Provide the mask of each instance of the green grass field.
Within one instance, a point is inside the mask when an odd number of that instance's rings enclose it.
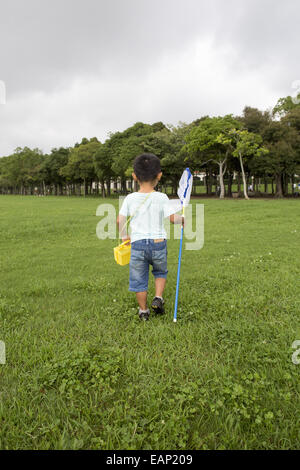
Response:
[[[205,245],[201,251],[183,251],[180,300],[177,324],[172,323],[179,240],[169,240],[169,275],[165,295],[168,314],[162,318],[152,317],[148,323],[139,323],[134,294],[128,292],[128,267],[120,267],[113,260],[113,240],[100,241],[96,236],[96,209],[101,199],[84,198],[0,196],[0,339],[6,343],[6,364],[0,365],[0,449],[284,449],[300,447],[300,366],[292,363],[293,342],[300,339],[299,309],[300,289],[300,224],[298,200],[200,200],[205,206]],[[150,298],[154,292],[151,278]],[[117,205],[117,199],[109,201]]]

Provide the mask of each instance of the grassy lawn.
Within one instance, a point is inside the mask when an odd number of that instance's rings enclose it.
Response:
[[[300,448],[300,366],[292,363],[293,342],[300,339],[299,313],[300,277],[300,200],[200,200],[205,206],[205,244],[201,251],[183,251],[178,324],[172,323],[179,240],[168,241],[168,264],[169,274],[166,292],[167,315],[142,324],[138,319],[134,294],[128,292],[128,267],[120,267],[113,260],[114,240],[100,241],[96,236],[96,209],[102,199],[85,198],[0,196],[0,339],[6,343],[6,364],[0,366],[0,449],[275,449]],[[153,294],[153,283],[151,278],[150,298]],[[108,201],[117,206],[117,199]]]

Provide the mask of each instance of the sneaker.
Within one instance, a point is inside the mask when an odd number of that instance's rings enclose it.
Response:
[[[148,308],[146,311],[142,311],[140,308],[139,312],[139,316],[140,320],[144,321],[148,321],[149,319],[150,314],[150,310]]]
[[[164,300],[159,297],[154,297],[153,301],[152,302],[152,306],[151,304],[153,311],[157,314],[164,314],[165,310],[164,309]]]

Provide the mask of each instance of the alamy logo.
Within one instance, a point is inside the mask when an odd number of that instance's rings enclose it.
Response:
[[[186,250],[201,250],[204,245],[204,204],[198,204],[190,205],[185,209],[185,219],[184,234],[186,242],[185,247]],[[111,239],[117,239],[118,235],[116,227],[116,221],[117,215],[115,206],[108,203],[106,204],[100,204],[96,211],[96,216],[102,217],[96,228],[96,235],[100,240]],[[169,218],[167,216],[164,220],[164,228],[166,232],[166,238],[169,239],[172,237],[172,232],[174,239],[181,239],[181,224],[176,224],[172,230]],[[150,228],[154,219],[156,218],[155,203],[151,206],[153,210],[148,212],[143,218],[143,230],[146,226]],[[119,203],[119,207],[121,207],[124,198],[120,198]],[[135,224],[135,229],[139,229],[139,226]],[[170,208],[172,208],[172,204],[170,202]],[[136,223],[134,219],[132,223]]]
[[[4,341],[0,341],[0,364],[5,364],[6,362],[6,360],[5,345]]]
[[[0,81],[0,104],[6,104],[6,89],[5,82],[1,80]]]
[[[300,340],[297,340],[293,342],[292,347],[292,348],[297,350],[292,354],[292,360],[293,364],[298,365],[300,364],[300,357],[297,356],[300,356]],[[297,348],[299,349],[296,349]]]

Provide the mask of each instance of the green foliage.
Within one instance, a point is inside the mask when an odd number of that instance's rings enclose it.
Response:
[[[151,126],[151,125],[139,122],[127,129],[122,133],[118,132],[110,136],[109,140],[106,144],[110,150],[110,154],[112,159],[112,169],[115,174],[124,178],[128,169],[131,168],[134,158],[141,153],[154,153],[159,157],[161,156],[162,152],[161,148],[163,144],[161,136],[166,130],[165,126],[161,123],[156,123]]]
[[[300,106],[289,96],[278,101],[273,113],[248,106],[244,108],[242,116],[227,115],[222,117],[203,116],[190,123],[179,122],[177,126],[169,125],[159,122],[149,124],[138,122],[121,132],[110,133],[105,142],[101,144],[96,137],[83,139],[70,148],[53,148],[49,155],[44,155],[39,149],[17,148],[12,155],[0,159],[0,192],[6,194],[32,194],[34,186],[39,186],[39,194],[80,194],[83,183],[85,196],[93,183],[101,182],[102,196],[109,195],[111,180],[121,181],[122,192],[127,193],[126,179],[130,178],[134,158],[141,153],[155,153],[161,160],[163,175],[160,187],[171,185],[174,192],[184,168],[188,165],[191,169],[206,172],[207,193],[211,193],[212,180],[218,178],[218,182],[221,186],[221,198],[224,194],[223,177],[232,178],[234,172],[242,172],[245,187],[246,177],[271,177],[276,179],[277,192],[286,193],[287,179],[293,179],[300,172]]]
[[[300,136],[295,128],[291,126],[285,121],[281,122],[272,122],[265,130],[264,136],[267,148],[269,149],[269,154],[264,162],[264,167],[272,174],[279,175],[285,172],[288,174],[292,174],[296,171],[297,167],[300,163]]]
[[[49,184],[53,183],[56,184],[64,184],[64,179],[60,171],[61,168],[67,165],[70,151],[68,148],[62,148],[56,149],[57,148],[52,149],[50,154],[46,156],[42,164],[42,170],[44,173],[44,181]]]
[[[285,116],[295,109],[300,107],[300,93],[294,98],[290,96],[289,96],[282,98],[279,99],[277,103],[273,109],[273,116],[277,117],[275,116],[281,117]]]
[[[224,117],[207,118],[200,122],[198,126],[194,127],[188,135],[186,148],[188,153],[196,160],[194,164],[195,166],[209,157],[216,162],[226,160],[228,152],[225,145],[231,142],[228,136],[232,129],[238,129],[240,126],[239,122],[232,117],[232,115],[228,115]]]
[[[178,126],[168,125],[168,131],[162,132],[159,137],[161,138],[162,142],[161,146],[163,150],[161,157],[162,158],[161,162],[164,176],[164,180],[168,179],[177,184],[181,176],[182,172],[187,165],[188,156],[185,148],[187,135],[194,126],[194,124],[188,124],[183,122],[179,122]]]
[[[41,172],[43,158],[42,152],[38,149],[34,149],[32,150],[27,147],[22,148],[17,148],[14,154],[10,156],[0,160],[1,163],[0,168],[0,180],[4,186],[22,186],[34,185],[40,183],[43,176]]]
[[[241,123],[243,128],[244,128],[250,132],[262,135],[266,127],[272,122],[272,118],[271,114],[267,111],[264,112],[252,107],[246,106],[243,111],[242,117],[238,119]]]
[[[258,156],[267,155],[268,151],[265,147],[261,146],[263,139],[259,134],[255,134],[246,130],[230,129],[227,135],[219,136],[218,139],[219,142],[232,147],[232,155],[238,158],[243,157]]]
[[[95,171],[96,175],[101,182],[108,181],[115,175],[112,169],[112,156],[109,145],[106,143],[99,145],[93,156]]]
[[[90,346],[86,348],[72,353],[65,353],[63,358],[59,361],[57,361],[47,364],[43,371],[40,381],[40,386],[46,390],[49,388],[57,390],[60,394],[64,394],[68,398],[72,398],[77,393],[88,395],[94,389],[100,389],[105,386],[109,385],[113,386],[117,381],[119,377],[121,358],[120,353],[115,353],[117,351]]]
[[[93,139],[89,142],[88,139],[83,139],[80,145],[71,149],[68,160],[67,164],[61,168],[60,173],[61,175],[66,177],[70,181],[84,181],[88,180],[92,181],[96,179],[95,172],[94,161],[94,157],[96,153],[101,145],[97,140]]]

